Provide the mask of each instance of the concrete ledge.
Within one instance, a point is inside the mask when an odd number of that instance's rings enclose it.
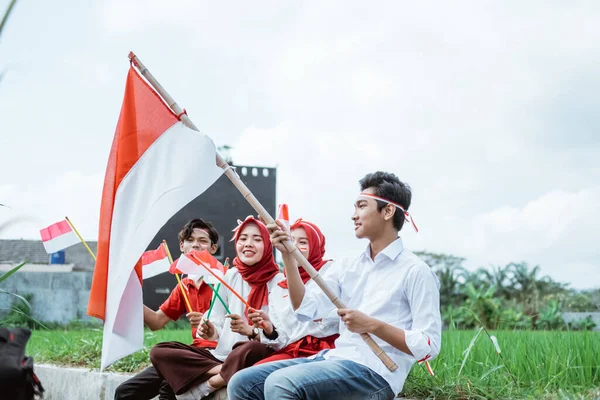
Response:
[[[53,365],[43,364],[34,364],[34,370],[45,389],[44,400],[76,400],[80,399],[91,400],[113,400],[115,391],[119,384],[128,379],[131,375],[127,374],[98,372],[80,368],[61,367]],[[226,390],[221,390],[205,399],[210,400],[227,400]]]
[[[117,386],[130,377],[130,375],[113,373],[103,373],[91,371],[87,369],[62,367],[44,364],[35,364],[34,369],[45,389],[45,400],[81,399],[100,400],[113,400],[115,391]]]

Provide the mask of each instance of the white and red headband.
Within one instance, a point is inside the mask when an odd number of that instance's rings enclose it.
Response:
[[[359,198],[369,198],[384,202],[385,203],[390,204],[401,210],[404,214],[406,219],[411,223],[416,233],[418,230],[413,218],[408,211],[407,211],[399,204],[379,196],[373,194],[362,192],[361,192],[358,197]]]

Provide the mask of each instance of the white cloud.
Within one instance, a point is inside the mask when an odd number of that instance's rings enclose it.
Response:
[[[61,220],[66,216],[70,218],[84,238],[93,238],[97,237],[98,221],[102,186],[104,178],[102,174],[86,175],[72,171],[38,186],[10,186],[0,187],[0,196],[12,209],[0,209],[0,225],[12,223],[0,232],[0,238],[17,238],[38,239],[40,229]]]
[[[468,257],[471,267],[523,260],[541,264],[543,271],[577,284],[589,284],[589,272],[600,260],[590,240],[598,223],[592,208],[598,198],[600,144],[597,94],[600,84],[596,71],[600,68],[600,4],[534,2],[519,4],[464,2],[445,4],[436,2],[368,4],[342,1],[313,4],[272,2],[255,4],[114,0],[80,8],[76,36],[70,42],[73,15],[65,12],[43,38],[31,33],[48,10],[21,4],[8,36],[3,37],[3,56],[29,68],[2,83],[0,171],[10,171],[0,194],[19,207],[9,212],[33,214],[50,224],[67,212],[90,237],[95,237],[102,177],[123,91],[127,51],[133,48],[195,122],[219,144],[234,144],[234,162],[278,166],[278,198],[290,204],[292,215],[315,220],[327,232],[330,254],[361,251],[366,243],[355,240],[349,219],[361,176],[377,169],[392,171],[413,186],[413,213],[421,233],[402,232],[409,248],[452,253]],[[33,73],[30,54],[42,54],[47,75]],[[16,236],[37,237],[33,227],[11,230]],[[52,157],[64,149],[71,157],[57,161]],[[8,38],[24,40],[6,48]],[[47,181],[39,178],[39,171],[50,177]],[[29,159],[22,164],[24,148]],[[9,211],[0,209],[0,218]]]

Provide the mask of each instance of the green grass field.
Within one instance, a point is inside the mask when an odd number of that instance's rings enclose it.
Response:
[[[429,375],[423,366],[415,365],[405,385],[403,396],[415,398],[450,398],[454,399],[497,398],[550,398],[555,399],[588,398],[593,399],[600,398],[600,332],[507,331],[489,332],[498,338],[504,359],[500,358],[486,333],[482,331],[477,335],[477,331],[446,331],[443,335],[442,353],[431,364],[435,372],[435,378]],[[101,351],[101,331],[92,329],[63,332],[59,331],[34,331],[26,351],[39,363],[47,363],[94,368],[98,368]],[[189,343],[191,338],[188,330],[164,330],[156,332],[146,332],[145,349],[121,360],[112,366],[110,370],[129,372],[136,371],[148,365],[148,351],[157,342],[174,340]],[[469,352],[470,344],[476,334],[477,338]]]

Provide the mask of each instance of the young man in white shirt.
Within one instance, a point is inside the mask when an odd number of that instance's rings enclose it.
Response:
[[[352,216],[356,237],[369,239],[369,244],[364,252],[356,258],[336,261],[323,276],[324,280],[348,308],[337,310],[340,319],[340,337],[335,341],[336,348],[324,351],[311,358],[287,360],[253,367],[238,372],[229,382],[228,395],[230,400],[247,399],[363,399],[392,399],[400,393],[411,367],[416,360],[436,357],[441,347],[441,321],[439,309],[439,280],[425,263],[404,247],[398,233],[407,219],[415,226],[407,211],[411,202],[411,189],[393,174],[381,172],[366,175],[360,182],[361,191],[355,203],[355,210]],[[288,254],[282,242],[289,239],[289,234],[278,221],[278,226],[271,226],[273,244],[281,251],[286,270],[291,302],[299,320],[313,320],[327,314],[335,307],[319,288],[306,289],[302,283],[295,260]],[[361,338],[359,333],[369,333],[399,367],[393,372],[389,371]]]

